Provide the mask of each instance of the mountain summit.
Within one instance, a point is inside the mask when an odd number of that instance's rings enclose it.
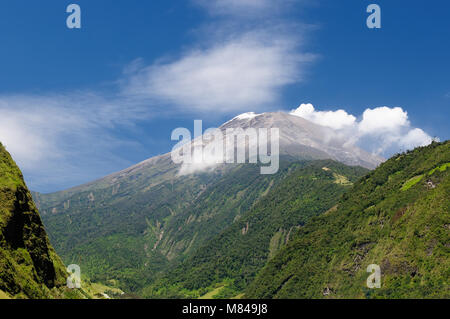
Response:
[[[217,235],[255,205],[266,194],[300,166],[310,161],[329,159],[355,166],[374,167],[383,160],[354,147],[348,146],[330,129],[312,123],[302,118],[283,113],[266,113],[262,114],[246,113],[223,124],[219,129],[225,133],[230,128],[267,128],[279,128],[280,159],[278,173],[271,175],[262,175],[258,164],[219,164],[187,174],[180,174],[183,164],[174,164],[170,153],[151,158],[136,165],[93,182],[60,192],[49,194],[33,194],[41,212],[51,240],[55,248],[67,264],[79,264],[92,281],[106,282],[110,278],[118,279],[125,290],[134,291],[150,283],[159,272],[166,270],[168,266],[189,255]]]
[[[337,134],[333,129],[313,123],[303,118],[282,112],[274,112],[258,114],[251,112],[241,114],[221,125],[219,129],[224,132],[230,128],[279,128],[280,132],[280,156],[288,156],[301,160],[330,159],[352,166],[358,166],[373,169],[385,160],[376,155],[367,152],[355,146],[347,144],[347,140]],[[144,188],[178,178],[181,165],[173,163],[170,152],[150,158],[130,167],[95,181],[63,191],[45,195],[45,202],[52,205],[77,193],[107,188],[114,186],[114,194],[126,185],[137,187],[141,183]],[[42,194],[34,193],[39,207],[43,198]],[[61,211],[56,206],[53,212]],[[222,173],[223,167],[216,170]],[[43,205],[44,210],[48,205]]]
[[[377,155],[371,154],[353,145],[349,144],[347,139],[340,135],[333,129],[313,123],[301,117],[281,112],[274,112],[258,114],[252,112],[242,114],[223,124],[220,129],[225,130],[228,128],[280,128],[280,155],[288,155],[305,159],[331,159],[352,166],[360,166],[371,169],[376,167],[385,160]]]

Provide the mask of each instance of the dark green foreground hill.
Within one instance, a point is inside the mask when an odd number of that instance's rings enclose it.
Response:
[[[342,197],[336,209],[313,219],[292,236],[292,240],[273,258],[246,289],[246,296],[252,298],[450,298],[449,278],[450,270],[450,142],[436,143],[392,158],[355,184],[353,188]],[[370,263],[381,266],[381,289],[367,289],[366,282],[369,275],[366,271]]]
[[[83,297],[79,291],[65,289],[67,275],[66,268],[49,243],[43,224],[30,194],[24,182],[21,172],[1,143],[0,144],[0,298],[78,298]]]

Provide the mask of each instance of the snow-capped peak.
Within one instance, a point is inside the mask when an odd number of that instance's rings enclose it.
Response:
[[[246,112],[248,113],[243,113],[239,115],[234,118],[233,119],[233,120],[237,119],[239,120],[252,119],[256,117],[261,114],[257,114],[253,112]]]
[[[239,115],[224,123],[222,126],[227,124],[235,120],[250,120],[262,114],[257,114],[253,112],[246,112],[248,113],[243,113]]]

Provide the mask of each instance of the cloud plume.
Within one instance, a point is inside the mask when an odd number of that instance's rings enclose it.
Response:
[[[109,173],[120,167],[125,167],[132,164],[116,154],[116,150],[125,147],[137,147],[139,143],[115,136],[114,131],[132,125],[136,120],[148,117],[146,110],[142,105],[137,105],[132,102],[111,97],[107,99],[103,96],[88,92],[73,92],[69,94],[51,95],[7,95],[0,96],[0,140],[12,155],[26,175],[27,181],[32,188],[45,191],[50,190],[57,185],[72,186]]]
[[[371,109],[369,108],[364,111],[359,121],[356,116],[352,115],[341,109],[336,111],[317,111],[312,104],[302,104],[296,109],[291,111],[290,114],[302,117],[317,124],[335,129],[337,134],[345,137],[352,144],[357,145],[366,150],[379,155],[388,156],[401,150],[405,151],[415,147],[429,145],[432,141],[431,136],[419,128],[414,128],[409,121],[408,113],[399,107],[390,107],[384,106]]]
[[[45,191],[66,187],[90,180],[129,164],[118,150],[124,147],[138,147],[138,143],[127,139],[123,128],[133,127],[136,122],[147,120],[156,114],[198,114],[218,117],[238,111],[267,108],[278,102],[283,89],[288,85],[304,80],[306,76],[306,67],[314,60],[314,56],[303,49],[302,27],[294,26],[280,16],[288,2],[260,0],[192,0],[198,8],[202,8],[210,19],[188,31],[197,39],[182,49],[178,56],[170,58],[163,56],[157,60],[146,63],[139,57],[124,69],[123,74],[109,92],[90,92],[73,90],[67,93],[53,92],[35,95],[25,92],[15,95],[0,95],[0,140],[4,143],[23,169],[31,188]]]
[[[298,53],[294,42],[282,36],[277,39],[272,38],[263,33],[253,31],[222,43],[218,43],[209,48],[192,50],[183,55],[180,59],[165,63],[158,63],[140,69],[131,76],[125,88],[125,93],[136,98],[153,100],[159,103],[172,105],[176,107],[203,112],[212,110],[223,113],[245,110],[250,106],[262,107],[277,101],[281,89],[285,86],[302,80],[304,76],[303,66],[314,59],[314,55]]]

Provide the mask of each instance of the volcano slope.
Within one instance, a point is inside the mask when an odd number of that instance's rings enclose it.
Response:
[[[248,164],[234,164],[218,165],[213,169],[187,174],[180,174],[180,165],[173,163],[170,153],[154,157],[134,166],[96,181],[67,190],[50,194],[33,194],[49,234],[50,239],[56,250],[67,264],[75,263],[81,266],[84,274],[88,275],[93,281],[107,284],[114,282],[126,291],[137,291],[153,282],[159,274],[188,257],[222,232],[248,211],[266,194],[307,161],[330,159],[352,166],[375,167],[383,160],[348,144],[346,140],[339,138],[331,129],[317,125],[299,117],[279,112],[262,114],[249,117],[239,116],[223,124],[220,128],[223,132],[231,128],[280,128],[280,169],[276,175],[261,175],[258,165]]]
[[[437,143],[395,156],[356,183],[352,189],[343,195],[336,209],[313,219],[292,236],[292,240],[274,257],[247,288],[245,295],[250,298],[449,298],[450,254],[450,141]],[[381,289],[369,289],[366,284],[367,268],[371,263],[381,267]]]

